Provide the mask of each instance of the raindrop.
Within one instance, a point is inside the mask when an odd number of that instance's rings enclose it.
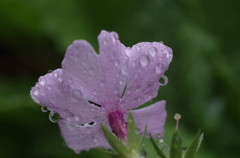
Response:
[[[54,123],[57,123],[59,121],[60,117],[59,113],[55,112],[50,112],[49,115],[49,120]]]
[[[126,48],[125,50],[125,54],[128,56],[130,56],[132,52],[130,48]]]
[[[165,86],[168,82],[168,78],[164,75],[159,79],[159,82],[161,86]]]
[[[142,148],[140,155],[141,153],[141,158],[145,158],[147,154],[147,152],[143,149]]]
[[[74,89],[71,93],[71,97],[74,102],[78,102],[82,97],[82,92],[80,90],[76,89]]]
[[[161,64],[158,64],[155,69],[157,74],[159,74],[163,72],[164,68],[165,67]]]
[[[159,143],[163,143],[164,141],[161,137],[159,140]]]
[[[152,81],[148,81],[147,85],[148,83],[148,87],[149,87],[153,86],[153,82]]]
[[[125,65],[124,65],[121,70],[121,71],[124,75],[128,75],[127,74],[128,67]]]
[[[46,81],[46,80],[42,75],[39,79],[39,83],[42,85],[45,85]]]
[[[48,90],[52,90],[53,87],[52,84],[47,84],[47,88]]]
[[[140,63],[143,67],[144,66],[148,65],[149,61],[149,57],[146,55],[142,55],[140,58]]]
[[[70,85],[66,84],[63,84],[63,87],[64,91],[69,91],[70,89]]]
[[[39,92],[40,91],[36,90],[32,93],[36,96],[38,96]]]
[[[41,109],[42,112],[48,112],[48,108],[46,106],[42,106]]]
[[[50,73],[54,70],[48,70],[48,73]]]
[[[154,47],[153,47],[149,49],[149,54],[153,57],[156,55],[157,51],[158,50]]]
[[[93,143],[97,143],[98,140],[96,139],[92,140],[95,142]]]
[[[31,95],[32,99],[38,104],[40,104],[40,101],[33,95]]]
[[[106,39],[103,40],[103,45],[107,45],[108,44],[108,40]]]
[[[56,104],[57,100],[57,96],[54,94],[53,93],[49,99],[52,104]]]

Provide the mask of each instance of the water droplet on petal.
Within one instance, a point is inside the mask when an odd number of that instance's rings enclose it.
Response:
[[[142,55],[140,58],[140,63],[143,67],[144,66],[148,65],[149,61],[149,57],[146,55]]]
[[[116,60],[115,62],[115,66],[118,66],[119,64],[119,60]]]
[[[63,87],[64,91],[69,91],[70,89],[70,85],[66,84],[63,84]]]
[[[141,156],[141,158],[145,158],[147,154],[147,152],[143,149],[142,149],[140,154]]]
[[[42,106],[41,109],[42,112],[48,112],[48,108],[46,106]]]
[[[32,99],[38,104],[40,104],[40,101],[33,95],[31,95]]]
[[[103,39],[103,45],[107,45],[108,43],[109,42],[105,39],[104,41]]]
[[[71,97],[74,102],[78,102],[82,97],[82,92],[80,90],[76,89],[75,88],[72,92],[71,90]]]
[[[121,71],[124,75],[128,75],[127,74],[128,67],[125,65],[124,65],[121,70]]]
[[[162,64],[158,64],[155,69],[157,74],[161,74],[164,70],[164,66]]]
[[[47,88],[48,90],[52,90],[53,87],[52,84],[47,84]]]
[[[50,112],[49,115],[49,120],[54,123],[57,123],[59,121],[60,117],[59,113],[55,112]]]
[[[163,76],[159,79],[159,82],[161,86],[164,86],[168,83],[168,79],[165,75]]]
[[[46,82],[46,80],[42,75],[39,79],[39,83],[44,86]]]
[[[125,50],[125,54],[128,56],[130,56],[132,52],[130,48],[126,48]]]
[[[153,57],[156,55],[157,51],[158,50],[154,47],[153,47],[149,49],[149,54]]]
[[[56,104],[57,100],[57,96],[54,94],[52,94],[49,99],[52,104]]]

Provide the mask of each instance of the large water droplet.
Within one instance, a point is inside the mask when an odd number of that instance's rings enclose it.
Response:
[[[42,85],[45,85],[46,81],[46,80],[42,75],[39,79],[39,83]]]
[[[146,55],[142,55],[139,60],[140,60],[140,64],[143,66],[144,66],[148,65],[149,61],[149,57]]]
[[[54,123],[57,123],[59,121],[60,117],[59,113],[55,112],[50,112],[49,115],[49,120]]]
[[[74,102],[78,102],[82,97],[82,92],[80,90],[76,89],[74,89],[71,93],[71,97]]]
[[[125,65],[124,65],[121,70],[121,72],[125,75],[127,75],[128,67]]]
[[[168,83],[168,79],[165,75],[163,76],[159,79],[159,82],[161,86],[164,86]]]
[[[48,112],[48,108],[46,106],[42,106],[41,109],[42,112]]]
[[[141,158],[145,158],[147,154],[147,152],[143,149],[142,149],[140,154],[141,156]]]
[[[149,54],[153,57],[156,55],[157,51],[158,50],[154,47],[153,47],[149,49]]]

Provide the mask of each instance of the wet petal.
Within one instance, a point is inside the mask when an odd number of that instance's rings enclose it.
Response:
[[[147,135],[149,136],[150,132],[151,134],[151,135],[155,137],[157,134],[161,134],[161,137],[164,137],[164,126],[167,114],[166,111],[165,107],[166,101],[163,100],[155,103],[147,107],[141,109],[133,110],[133,114],[138,130],[139,128],[139,132],[141,135],[144,131],[145,125],[147,125]]]
[[[83,150],[88,150],[92,148],[111,148],[105,138],[102,131],[100,124],[82,126],[77,124],[72,124],[68,122],[64,121],[60,120],[62,121],[59,121],[59,126],[61,130],[62,135],[68,147],[72,149],[77,153],[79,153]],[[105,123],[108,128],[110,129],[109,125],[107,125],[106,122],[102,122]]]
[[[105,90],[103,93],[104,96],[107,97],[105,104],[107,104],[108,110],[116,109],[117,106],[123,91],[126,84],[127,70],[128,56],[124,53],[125,51],[125,47],[118,39],[118,33],[114,32],[101,31],[100,35],[98,37],[100,52],[100,59],[103,70],[105,77]]]
[[[90,104],[87,100],[83,98],[83,92],[79,89],[77,89],[71,85],[66,84],[62,79],[62,69],[58,69],[39,78],[39,82],[32,88],[30,93],[32,98],[36,103],[41,105],[45,107],[50,111],[59,114],[61,119],[63,119],[73,123],[77,123],[81,124],[91,122],[93,122],[95,117],[106,118],[106,113],[103,108]]]
[[[126,50],[129,57],[127,81],[127,86],[125,94],[122,100],[120,109],[123,111],[137,107],[157,96],[159,88],[162,83],[159,82],[160,77],[163,77],[166,70],[167,70],[170,63],[172,59],[172,49],[166,46],[160,42],[143,42],[135,45],[131,48],[127,48]],[[164,79],[167,81],[167,78]]]

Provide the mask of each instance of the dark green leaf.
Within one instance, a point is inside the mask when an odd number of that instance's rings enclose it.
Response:
[[[158,155],[162,158],[168,158],[160,149],[152,137],[153,136],[150,136],[150,140],[154,148]]]
[[[186,156],[185,154],[184,158],[194,158],[195,155],[203,139],[203,132],[202,135],[200,130],[199,130],[194,139],[192,143],[186,152]]]
[[[139,150],[139,145],[138,136],[136,132],[136,125],[131,111],[130,109],[128,116],[128,133],[127,137],[128,141],[128,145],[130,149],[135,149]]]
[[[181,146],[182,142],[177,129],[176,129],[173,135],[172,142],[170,149],[170,157],[173,158],[182,158],[182,148]]]

